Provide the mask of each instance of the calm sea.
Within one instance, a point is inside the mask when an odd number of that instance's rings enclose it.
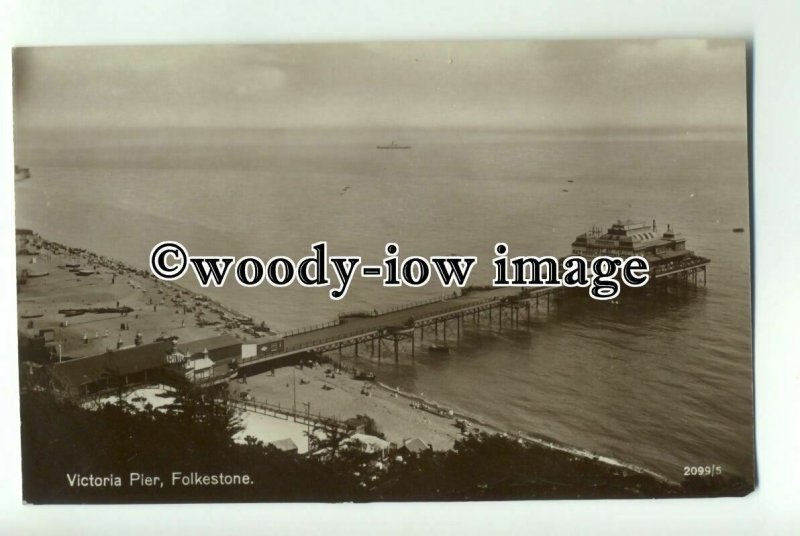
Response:
[[[449,356],[384,361],[379,370],[381,379],[511,429],[536,434],[644,466],[680,480],[683,466],[714,464],[752,479],[753,449],[750,313],[749,232],[733,234],[732,227],[748,227],[747,157],[745,140],[714,138],[683,139],[665,135],[592,135],[459,131],[186,131],[31,132],[18,135],[17,162],[31,169],[34,178],[16,183],[16,224],[34,228],[46,237],[145,267],[151,246],[166,239],[181,241],[193,254],[256,255],[265,260],[275,255],[305,256],[312,242],[327,239],[331,254],[360,254],[366,262],[381,262],[385,242],[396,241],[403,255],[470,254],[480,258],[470,283],[489,284],[493,243],[507,241],[512,255],[562,255],[570,252],[570,241],[593,225],[608,226],[619,218],[655,219],[661,231],[671,224],[688,238],[688,248],[711,259],[707,287],[688,297],[619,306],[592,302],[534,316],[532,329],[521,333],[469,330],[459,349]],[[279,331],[330,320],[340,312],[377,309],[444,294],[435,283],[421,289],[383,289],[377,281],[356,280],[344,301],[332,303],[324,289],[258,287],[244,290],[233,283],[207,293]],[[414,146],[411,150],[376,150],[375,146],[393,141]],[[187,276],[180,283],[199,289]]]

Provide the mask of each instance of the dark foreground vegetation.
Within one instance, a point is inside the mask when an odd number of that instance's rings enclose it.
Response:
[[[207,502],[289,501],[390,501],[493,500],[548,498],[630,498],[744,495],[753,489],[748,483],[731,476],[687,479],[681,486],[667,484],[649,476],[498,436],[471,437],[459,441],[452,452],[369,454],[340,442],[342,437],[332,433],[327,445],[316,443],[326,454],[309,457],[286,453],[251,439],[246,445],[233,443],[232,437],[239,429],[236,415],[225,403],[195,392],[182,392],[167,411],[152,410],[136,411],[122,404],[107,405],[98,410],[87,410],[43,392],[26,391],[21,398],[23,473],[23,498],[30,503]],[[237,475],[249,475],[252,485],[171,485],[172,472]],[[70,486],[68,474],[101,477],[112,475],[120,478],[121,486]],[[160,477],[163,486],[129,485],[131,472]]]

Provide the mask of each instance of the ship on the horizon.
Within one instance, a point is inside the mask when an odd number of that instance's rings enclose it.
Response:
[[[388,145],[379,145],[375,148],[380,149],[411,149],[411,146],[405,145],[398,145],[393,141]]]

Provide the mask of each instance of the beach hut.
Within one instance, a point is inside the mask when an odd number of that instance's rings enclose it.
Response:
[[[51,328],[44,329],[39,329],[39,336],[43,341],[46,344],[54,342],[55,338],[55,330]]]
[[[367,453],[378,453],[385,455],[388,451],[390,447],[390,443],[387,441],[378,437],[361,433],[355,433],[343,442],[343,444],[355,447]]]
[[[298,447],[291,438],[287,438],[275,441],[268,443],[270,445],[283,452],[292,453],[296,454],[298,451]]]
[[[419,438],[410,439],[404,440],[401,449],[409,453],[413,454],[417,454],[424,451],[430,449],[429,445]]]
[[[215,364],[206,354],[205,356],[198,358],[188,359],[184,362],[186,378],[193,381],[201,381],[213,377]]]
[[[364,434],[368,425],[370,424],[370,420],[364,416],[357,416],[345,420],[345,425],[349,433],[360,434]]]

